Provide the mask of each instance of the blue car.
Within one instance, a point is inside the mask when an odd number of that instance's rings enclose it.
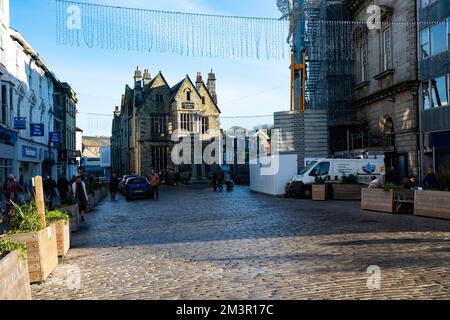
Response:
[[[144,177],[130,177],[125,181],[124,195],[127,201],[133,198],[150,198],[151,196],[151,186],[149,181]]]

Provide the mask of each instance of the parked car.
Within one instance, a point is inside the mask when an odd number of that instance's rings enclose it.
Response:
[[[140,198],[144,197],[149,198],[151,197],[151,185],[149,181],[148,181],[146,177],[131,177],[126,180],[124,191],[124,195],[127,201],[131,199],[132,198]]]
[[[132,177],[134,176],[128,175],[124,175],[120,181],[119,184],[119,192],[123,195],[125,195],[125,184],[128,178]]]

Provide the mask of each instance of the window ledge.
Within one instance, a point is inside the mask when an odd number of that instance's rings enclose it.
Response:
[[[395,69],[389,69],[387,70],[382,72],[378,74],[373,77],[376,80],[381,80],[386,77],[395,73]]]
[[[353,86],[354,91],[355,90],[359,90],[370,85],[370,81],[366,81],[359,83]]]

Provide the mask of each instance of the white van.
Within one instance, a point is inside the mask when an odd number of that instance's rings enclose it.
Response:
[[[385,175],[385,166],[384,155],[379,155],[371,158],[359,159],[318,159],[310,161],[307,166],[289,181],[286,186],[286,193],[288,194],[293,193],[298,195],[305,185],[313,185],[317,178],[323,179],[328,183],[341,183],[343,178],[343,177],[352,175],[357,177],[359,183],[368,185],[373,179],[373,177],[380,178]]]

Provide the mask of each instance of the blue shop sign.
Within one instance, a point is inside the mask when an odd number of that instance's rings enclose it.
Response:
[[[22,156],[23,158],[36,159],[38,156],[38,149],[33,147],[23,146],[22,147]]]
[[[15,145],[16,144],[18,135],[17,132],[15,132],[9,129],[2,126],[0,126],[0,143],[11,145]]]
[[[26,118],[19,117],[15,117],[17,118],[14,118],[14,129],[19,130],[26,130]]]
[[[44,135],[44,124],[30,124],[30,133],[31,137],[43,137]]]
[[[62,141],[62,133],[60,132],[50,132],[50,142],[55,143],[61,143]]]

